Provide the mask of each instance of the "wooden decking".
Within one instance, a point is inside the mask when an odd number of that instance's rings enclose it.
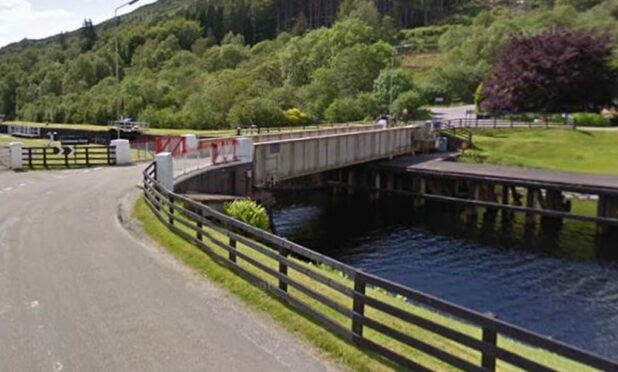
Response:
[[[379,163],[379,168],[386,168],[392,171],[398,170],[402,172],[421,174],[431,176],[440,176],[461,179],[533,187],[538,187],[546,189],[558,189],[564,191],[601,195],[618,195],[618,176],[612,176],[556,171],[539,169],[481,164],[471,164],[444,160],[453,158],[455,154],[436,154],[432,155],[403,157]]]

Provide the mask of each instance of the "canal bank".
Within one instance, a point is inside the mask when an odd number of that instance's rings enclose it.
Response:
[[[595,224],[579,221],[565,221],[561,231],[535,230],[532,235],[526,228],[525,216],[517,217],[508,225],[497,219],[486,218],[486,211],[479,210],[480,217],[474,225],[467,223],[465,209],[438,203],[429,203],[423,208],[416,208],[408,198],[385,197],[378,203],[370,201],[368,195],[358,194],[351,197],[334,197],[328,192],[303,192],[274,192],[273,218],[279,234],[352,266],[481,312],[492,312],[501,319],[611,357],[618,354],[618,267],[615,241],[598,241]]]

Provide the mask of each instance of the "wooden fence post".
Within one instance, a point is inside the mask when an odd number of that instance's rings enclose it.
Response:
[[[169,198],[169,204],[170,202],[169,209],[170,214],[169,219],[169,223],[172,225],[174,225],[174,212],[175,214],[174,207],[174,198],[170,193]]]
[[[288,267],[285,263],[281,262],[279,262],[279,272],[287,277],[288,273]],[[288,286],[287,282],[286,282],[281,279],[279,279],[279,287],[282,291],[287,292],[288,290]],[[289,251],[286,249],[279,249],[279,254],[284,257],[289,257]]]
[[[362,274],[356,272],[354,280],[353,310],[352,327],[352,332],[357,336],[361,338],[363,337],[363,323],[365,304],[364,299],[366,291],[366,284]]]
[[[237,249],[237,241],[234,239],[230,237],[229,240],[229,244],[234,250]],[[234,251],[230,251],[229,256],[229,260],[235,263],[237,262],[237,256],[232,252]]]
[[[32,168],[33,168],[32,150],[30,147],[28,150],[28,157],[29,167]],[[44,149],[44,161],[46,167],[46,162],[45,151]]]
[[[86,166],[89,167],[90,167],[89,154],[89,147],[85,147],[84,150],[85,148],[85,152]]]
[[[201,218],[203,218],[203,211],[200,207],[200,209],[198,209],[197,213],[199,217],[196,222],[196,225],[199,230],[203,229],[203,225],[201,221]],[[203,240],[203,236],[200,231],[197,231],[196,236],[197,240],[201,242]]]
[[[489,327],[485,326],[482,331],[482,339],[484,343],[490,344],[493,346],[497,346],[497,332]],[[496,361],[495,357],[484,352],[482,354],[482,367],[490,371],[496,371]],[[492,318],[496,318],[496,316],[491,313],[487,315]]]

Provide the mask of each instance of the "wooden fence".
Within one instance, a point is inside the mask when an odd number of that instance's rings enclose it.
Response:
[[[26,147],[22,149],[22,160],[24,165],[32,169],[39,168],[56,168],[85,167],[115,165],[116,161],[116,156],[115,147],[109,146],[76,146],[74,147],[65,147],[61,148],[49,147]]]
[[[171,230],[252,283],[300,310],[330,332],[401,367],[417,371],[454,368],[470,371],[490,371],[507,368],[540,371],[565,370],[581,370],[582,365],[606,371],[618,371],[618,362],[587,352],[471,310],[466,309],[412,289],[366,273],[284,239],[231,218],[206,206],[164,189],[156,180],[156,166],[152,164],[144,171],[144,192],[146,202],[161,222]]]

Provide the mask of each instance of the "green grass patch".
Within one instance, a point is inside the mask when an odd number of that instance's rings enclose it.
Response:
[[[50,140],[39,139],[35,139],[16,137],[4,134],[0,134],[0,147],[5,147],[9,146],[13,142],[22,142],[25,147],[36,147],[47,146]]]
[[[446,54],[438,51],[431,51],[433,52],[413,53],[403,56],[402,68],[409,70],[416,79],[419,79],[427,75],[431,70],[440,65],[445,58]]]
[[[506,129],[482,131],[476,132],[473,138],[475,149],[466,152],[461,160],[471,162],[479,162],[512,166],[550,169],[564,171],[614,175],[618,175],[618,132],[606,132],[559,129],[533,129],[519,130]]]
[[[236,295],[251,307],[266,313],[290,331],[324,351],[329,357],[352,369],[363,371],[390,370],[399,368],[380,357],[359,349],[325,330],[300,312],[286,305],[273,296],[244,280],[200,250],[195,245],[175,234],[157,219],[144,200],[140,198],[136,204],[134,212],[135,217],[142,222],[147,233],[180,260],[203,275]],[[372,308],[366,308],[366,315],[373,319],[471,362],[480,364],[480,353],[395,318]],[[370,288],[366,293],[370,296],[414,314],[479,339],[481,335],[480,329],[412,304],[402,298],[392,296],[382,291]],[[582,371],[586,368],[549,353],[519,344],[499,336],[499,345],[560,370],[575,370]],[[375,342],[410,358],[435,370],[456,370],[427,355],[366,328],[365,336]],[[351,299],[291,269],[290,275],[293,279],[307,287],[351,309]],[[347,328],[351,326],[349,319],[293,289],[289,293]],[[317,266],[297,260],[296,262],[352,289],[354,283],[339,272],[321,266]],[[277,262],[239,243],[239,250],[271,268],[277,269]],[[261,277],[267,277],[269,284],[277,285],[276,281],[252,267],[241,262],[242,266]],[[226,257],[226,252],[212,244],[211,247],[218,256]],[[516,369],[499,361],[497,369],[511,371]],[[216,238],[224,241],[223,236],[211,229],[206,230]],[[182,228],[186,233],[191,231],[187,228]]]

